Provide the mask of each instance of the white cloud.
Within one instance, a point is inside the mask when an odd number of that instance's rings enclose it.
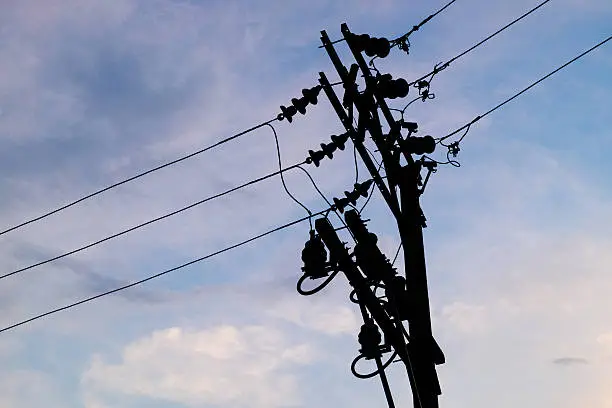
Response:
[[[28,156],[2,174],[12,180],[3,193],[12,206],[0,215],[6,225],[97,187],[105,180],[115,181],[161,158],[171,158],[269,117],[303,87],[314,85],[318,69],[333,71],[323,51],[316,50],[318,30],[325,27],[334,38],[340,21],[346,18],[353,28],[380,34],[399,33],[432,10],[431,4],[405,6],[402,2],[317,0],[292,4],[263,2],[247,12],[238,3],[212,2],[220,6],[199,8],[195,2],[72,0],[68,2],[52,0],[42,8],[36,1],[11,1],[17,12],[2,14],[12,22],[0,55],[1,141],[27,144],[41,136],[60,140],[78,120],[86,125],[77,132],[89,144],[108,136],[116,148],[108,153],[94,146],[95,154],[84,157],[69,149],[54,155],[32,143]],[[482,403],[465,406],[490,406],[510,382],[518,391],[543,382],[543,392],[586,394],[571,387],[560,387],[549,370],[537,371],[537,363],[575,355],[598,361],[599,351],[587,352],[597,337],[603,349],[607,347],[609,282],[607,274],[609,239],[592,231],[606,228],[611,215],[603,202],[580,188],[585,179],[574,175],[578,168],[561,158],[552,161],[532,144],[509,148],[497,118],[508,115],[511,122],[523,124],[524,137],[535,136],[524,119],[544,133],[551,133],[531,105],[525,116],[497,113],[480,122],[465,141],[465,166],[454,172],[442,170],[432,179],[425,199],[436,199],[435,192],[446,188],[449,194],[437,202],[449,212],[435,214],[428,202],[425,209],[430,221],[428,251],[442,242],[445,250],[430,267],[431,298],[441,312],[441,345],[449,345],[442,387],[451,402],[464,398],[470,387],[452,387],[462,381],[498,378],[499,365],[506,367]],[[88,408],[117,406],[109,401],[118,394],[145,395],[194,405],[212,401],[235,405],[278,405],[277,392],[297,402],[294,369],[317,358],[309,343],[291,343],[282,333],[245,326],[219,326],[210,330],[191,331],[177,328],[158,331],[127,345],[119,363],[106,356],[97,356],[84,378]],[[221,186],[258,176],[275,167],[273,140],[267,128],[223,149],[147,179],[11,236],[55,254],[203,197]],[[156,271],[164,259],[150,259],[160,251],[190,258],[282,219],[293,211],[292,202],[286,206],[276,182],[243,196],[233,198],[102,246],[77,257],[110,278],[125,279]],[[574,18],[574,13],[563,12],[559,2],[494,40],[435,78],[438,99],[410,111],[425,132],[438,135],[474,116],[477,97],[496,102],[501,91],[510,92],[504,82],[494,91],[487,75],[514,75],[512,82],[523,85],[530,73],[496,65],[501,54],[515,58],[521,66],[530,56],[523,48],[540,46],[531,30],[560,29],[553,18]],[[168,99],[166,91],[186,85],[196,93],[176,112],[172,103],[154,115],[128,109],[100,122],[95,109],[87,109],[80,97],[89,84],[77,89],[46,76],[53,61],[64,71],[90,60],[83,73],[99,73],[91,57],[109,50],[129,51],[144,70],[140,73],[146,101]],[[188,301],[176,289],[173,305],[148,309],[148,327],[167,327],[175,316],[222,321],[231,314],[242,323],[263,314],[307,330],[326,343],[356,335],[360,318],[343,294],[342,303],[327,302],[327,292],[318,299],[284,298],[265,311],[259,302],[248,310],[228,304],[222,318],[208,302]],[[455,5],[414,36],[412,56],[391,61],[399,75],[409,78],[426,72],[440,55],[451,56],[531,6],[526,0],[519,3]],[[100,331],[108,345],[141,323],[142,308],[111,299],[30,326],[40,332],[40,349],[54,350],[44,334],[60,332],[69,322],[72,336],[84,349]],[[2,281],[3,321],[11,322],[32,312],[63,304],[85,290],[63,266],[31,271],[21,280]],[[293,125],[279,125],[285,162],[291,163],[340,128],[332,111],[324,101]],[[529,224],[551,215],[562,200],[540,194],[552,184],[565,186],[561,195],[580,197],[582,213],[593,223],[577,235],[576,212],[560,211],[554,215],[565,231]],[[329,191],[342,194],[347,172],[340,153],[317,172]],[[32,260],[12,252],[16,244],[8,238],[2,246],[2,266],[9,270]],[[456,243],[445,242],[448,230],[436,236],[445,217],[466,222],[450,223],[460,230]],[[312,187],[292,175],[290,187],[301,197],[313,197]],[[7,372],[6,388],[26,389],[27,378]],[[237,263],[249,277],[265,269],[247,258]],[[391,257],[395,249],[391,235],[381,234],[381,245]],[[54,47],[66,47],[81,58],[63,60]],[[47,159],[53,174],[28,169]],[[564,48],[576,35],[573,26],[567,37],[554,38]],[[547,53],[532,59],[548,66],[553,58]],[[50,387],[40,389],[46,399],[33,406],[49,405]],[[155,125],[129,132],[129,127],[153,121]],[[0,346],[0,354],[17,353],[19,348]],[[60,167],[76,158],[82,161],[74,169]],[[591,94],[567,91],[572,101]],[[227,269],[202,267],[207,274],[223,273]],[[227,387],[227,400],[210,389]],[[242,386],[238,392],[224,385],[235,380]],[[600,396],[607,387],[598,384],[591,394]],[[108,48],[96,50],[97,41],[108,39]],[[480,7],[485,19],[474,18],[474,8]],[[22,347],[24,365],[33,360]],[[597,376],[612,378],[605,366]],[[440,286],[453,287],[440,298]],[[611,6],[607,0],[588,4]],[[180,277],[165,282],[185,284]],[[607,106],[604,94],[597,106]],[[591,406],[603,406],[604,396]],[[257,261],[268,266],[271,258]],[[226,293],[236,303],[235,292]],[[70,35],[58,36],[67,27]]]
[[[327,335],[355,334],[359,327],[359,317],[355,310],[358,307],[351,308],[351,304],[340,304],[329,300],[328,294],[321,292],[318,296],[314,295],[311,297],[302,297],[296,294],[293,298],[284,298],[266,312],[272,317],[279,318],[301,327]],[[342,279],[341,275],[336,279]]]
[[[300,398],[296,375],[292,370],[300,365],[312,363],[316,356],[313,349],[307,344],[290,343],[283,334],[273,327],[259,326],[236,327],[232,326],[219,326],[205,330],[187,330],[176,327],[157,331],[124,347],[120,363],[114,364],[106,361],[100,356],[95,356],[82,380],[87,394],[97,394],[102,401],[105,392],[120,393],[165,400],[190,406],[209,404],[237,407],[272,407],[294,405]]]
[[[485,308],[482,306],[476,306],[457,301],[442,308],[442,317],[447,320],[460,331],[466,334],[473,334],[483,330],[486,325],[486,320]]]

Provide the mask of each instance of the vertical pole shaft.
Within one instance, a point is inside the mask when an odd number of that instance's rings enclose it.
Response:
[[[422,224],[423,220],[419,200],[418,182],[419,168],[418,164],[409,164],[402,168],[402,176],[400,186],[400,195],[402,211],[402,217],[400,221],[403,227],[402,241],[404,250],[405,272],[406,270],[408,296],[411,301],[411,316],[409,320],[410,340],[409,347],[416,352],[410,354],[415,357],[412,362],[421,402],[423,408],[438,408],[437,396],[441,393],[433,359],[434,340],[432,335],[423,237]]]

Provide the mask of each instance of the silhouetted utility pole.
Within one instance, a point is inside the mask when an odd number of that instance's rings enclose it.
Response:
[[[340,272],[344,273],[353,289],[349,299],[359,305],[364,322],[359,333],[360,353],[351,366],[352,373],[359,378],[380,376],[384,392],[390,407],[395,407],[385,370],[397,356],[404,365],[413,395],[414,408],[437,408],[440,391],[435,365],[444,363],[444,355],[432,336],[423,236],[425,217],[420,205],[420,198],[432,172],[436,171],[437,162],[421,156],[434,151],[437,142],[430,136],[416,137],[419,125],[402,119],[396,120],[387,105],[386,99],[405,98],[411,88],[406,80],[393,78],[390,74],[372,73],[362,54],[374,58],[385,58],[396,43],[387,39],[353,34],[344,23],[340,30],[355,60],[348,68],[343,64],[326,32],[321,31],[321,40],[341,80],[343,94],[340,98],[325,74],[321,71],[317,91],[324,90],[346,131],[343,135],[331,137],[333,143],[321,145],[321,151],[310,151],[307,161],[319,166],[321,160],[332,155],[337,148],[343,150],[346,142],[352,141],[371,177],[367,183],[355,184],[353,192],[345,192],[345,199],[334,198],[332,209],[344,213],[344,221],[356,243],[352,253],[340,239],[327,217],[318,218],[302,253],[304,276],[298,281],[298,291],[304,295],[314,294],[324,287]],[[345,212],[345,208],[367,194],[372,182],[378,188],[396,221],[404,251],[405,275],[399,275],[389,260],[377,246],[377,235],[368,230],[366,223],[355,208]],[[380,154],[385,173],[383,178],[364,144],[368,133]],[[303,113],[305,104],[296,99],[293,110],[281,106],[282,116],[289,119],[299,110]],[[363,360],[374,360],[376,371],[366,374],[360,373],[356,366]],[[301,288],[307,279],[323,279],[323,283],[311,291]],[[428,82],[423,80],[414,85],[424,99],[428,98]],[[364,78],[365,90],[359,91],[357,82],[358,77]],[[383,290],[384,294],[379,297],[378,290]],[[416,160],[413,155],[422,155]]]

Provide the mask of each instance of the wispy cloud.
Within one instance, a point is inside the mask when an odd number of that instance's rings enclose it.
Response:
[[[557,358],[553,360],[553,364],[563,366],[582,365],[589,364],[588,360],[584,359],[585,358],[571,357],[560,357],[562,358]]]

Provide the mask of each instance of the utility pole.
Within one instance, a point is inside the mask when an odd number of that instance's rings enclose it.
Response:
[[[327,217],[317,219],[302,254],[304,276],[298,281],[298,292],[305,295],[316,293],[324,287],[341,271],[354,289],[349,298],[359,305],[364,322],[358,337],[361,354],[352,362],[351,371],[359,378],[380,377],[389,408],[395,407],[385,370],[397,355],[404,365],[413,395],[413,407],[418,408],[438,408],[438,397],[441,393],[435,366],[445,362],[444,355],[432,335],[423,234],[426,220],[419,201],[431,174],[436,171],[437,162],[424,157],[416,159],[412,156],[434,152],[436,142],[431,136],[417,137],[412,135],[418,131],[417,123],[394,119],[385,99],[405,98],[411,89],[408,81],[378,72],[374,76],[364,58],[363,53],[370,57],[385,58],[393,46],[388,39],[353,34],[345,23],[341,25],[341,33],[355,60],[348,68],[344,65],[325,31],[321,32],[322,46],[327,52],[344,88],[344,95],[340,98],[324,73],[320,72],[318,91],[323,89],[346,132],[343,136],[332,136],[332,144],[321,144],[322,150],[318,152],[309,151],[311,162],[318,166],[324,156],[331,158],[335,149],[344,149],[344,143],[351,139],[371,177],[370,182],[355,184],[353,192],[345,192],[346,198],[336,199],[331,209],[344,213],[344,221],[356,243],[352,254],[340,239]],[[374,182],[396,221],[404,252],[404,276],[399,275],[391,263],[378,247],[376,234],[368,230],[366,223],[355,209],[344,212],[345,208],[362,196],[367,196],[369,186]],[[368,133],[381,156],[385,172],[384,178],[364,145]],[[368,374],[359,373],[356,367],[360,360],[374,360],[377,370]],[[315,290],[306,291],[300,287],[308,279],[325,279]],[[428,90],[427,81],[419,81],[418,88],[423,100],[429,96],[421,88]],[[356,81],[360,73],[365,83],[365,90],[359,91]],[[376,294],[379,289],[385,290],[383,297]],[[285,117],[289,108],[281,107]],[[390,353],[392,357],[383,359],[384,355]]]

